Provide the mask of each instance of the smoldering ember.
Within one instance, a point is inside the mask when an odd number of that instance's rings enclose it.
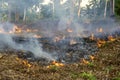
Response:
[[[119,12],[120,6],[119,8],[120,0],[24,0],[26,1],[18,0],[0,0],[0,79],[3,80],[120,80],[120,55],[119,51],[120,43],[120,27],[119,16],[120,16]]]

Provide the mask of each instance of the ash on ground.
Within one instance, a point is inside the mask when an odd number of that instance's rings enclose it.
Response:
[[[98,51],[98,48],[96,42],[91,40],[87,38],[66,38],[62,40],[55,42],[54,42],[53,38],[45,37],[47,38],[39,38],[38,40],[40,44],[42,44],[43,51],[47,52],[48,53],[54,57],[55,59],[56,57],[56,61],[64,63],[70,63],[81,62],[79,61],[83,58],[87,59],[89,58],[89,54],[90,55],[96,54],[94,53]],[[51,61],[46,59],[42,57],[40,57],[36,58],[32,52],[23,50],[18,50],[20,51],[13,49],[12,49],[8,47],[8,48],[1,50],[2,51],[7,53],[10,54],[10,53],[17,54],[19,58],[27,59],[29,61],[35,61],[40,63],[47,64]],[[12,38],[18,43],[23,43],[27,41],[28,39],[23,38],[19,37],[15,37],[17,38]],[[76,42],[72,44],[70,44],[72,39],[73,40]]]

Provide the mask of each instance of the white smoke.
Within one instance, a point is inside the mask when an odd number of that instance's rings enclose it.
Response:
[[[18,43],[14,41],[16,40],[13,40],[13,37],[17,35],[13,33],[14,34],[8,34],[8,32],[13,30],[13,27],[15,25],[8,22],[6,23],[4,23],[0,25],[0,30],[4,31],[0,33],[0,49],[4,48],[5,46],[18,50],[23,50],[32,52],[36,58],[42,57],[43,58],[49,59],[50,60],[54,60],[54,59],[49,53],[45,52],[42,50],[42,45],[38,42],[39,41],[31,36],[29,36],[29,38],[26,42],[22,43]]]

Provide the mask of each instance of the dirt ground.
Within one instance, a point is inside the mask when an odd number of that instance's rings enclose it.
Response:
[[[42,64],[38,64],[37,62],[29,62],[26,60],[21,59],[16,56],[18,55],[13,54],[9,54],[5,52],[4,53],[0,53],[0,80],[120,80],[120,38],[118,38],[118,39],[112,42],[108,42],[103,45],[100,47],[98,52],[94,55],[87,61],[88,60],[81,61],[77,63],[70,64],[66,64],[62,66],[58,66],[54,65],[43,66]]]

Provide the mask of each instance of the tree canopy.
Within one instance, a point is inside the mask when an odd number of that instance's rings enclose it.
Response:
[[[112,12],[111,10],[114,10],[114,5],[111,4],[116,4],[115,5],[115,15],[120,16],[120,0],[115,0],[115,2],[116,3],[113,3],[114,0],[89,0],[89,4],[86,5],[86,7],[81,7],[82,0],[67,0],[66,2],[62,3],[62,0],[51,0],[50,3],[46,4],[43,4],[44,0],[0,0],[0,20],[3,21],[7,21],[9,20],[11,22],[22,22],[27,21],[25,22],[33,21],[41,19],[48,18],[54,19],[62,17],[71,17],[73,19],[82,19],[87,18],[89,19],[103,17],[108,17],[110,16]]]

